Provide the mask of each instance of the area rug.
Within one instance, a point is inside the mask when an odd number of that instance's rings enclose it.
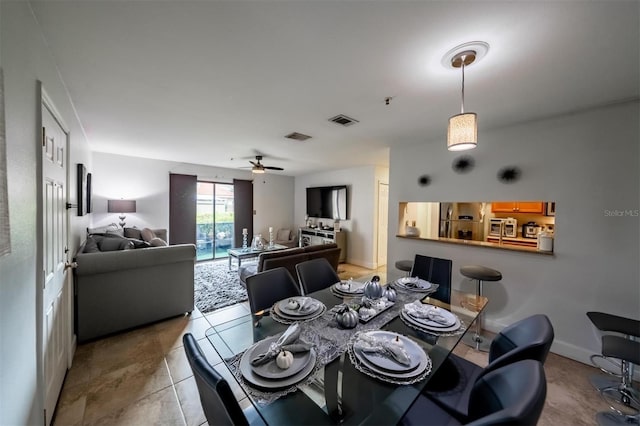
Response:
[[[194,281],[195,293],[195,305],[203,314],[214,310],[240,302],[248,300],[247,292],[241,284],[237,270],[229,271],[227,260],[200,263],[196,264],[195,269]]]

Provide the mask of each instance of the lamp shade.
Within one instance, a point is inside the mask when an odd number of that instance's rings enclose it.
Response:
[[[453,151],[460,151],[475,148],[477,145],[477,115],[474,113],[463,113],[452,116],[449,120],[447,142],[448,150]]]
[[[136,212],[136,200],[108,200],[108,212],[113,213],[131,213]]]

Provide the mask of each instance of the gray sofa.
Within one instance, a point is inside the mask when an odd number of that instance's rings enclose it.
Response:
[[[295,265],[305,261],[321,257],[325,257],[336,271],[337,271],[341,249],[334,243],[331,244],[317,245],[274,251],[266,251],[258,256],[258,262],[243,264],[238,271],[242,285],[246,287],[246,278],[251,275],[278,267],[285,267],[299,284]]]
[[[77,265],[74,271],[75,330],[79,341],[81,342],[192,311],[194,306],[194,266],[196,255],[195,245],[189,244],[108,251],[89,253],[83,252],[86,242],[80,248],[75,258]],[[157,236],[166,237],[166,230],[155,230]]]

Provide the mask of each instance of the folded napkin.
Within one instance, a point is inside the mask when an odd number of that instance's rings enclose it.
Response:
[[[406,366],[409,366],[411,362],[408,354],[404,348],[386,339],[378,338],[364,333],[359,335],[358,339],[353,344],[354,349],[356,349],[366,353],[374,353],[386,356],[399,363]]]
[[[415,318],[422,319],[427,319],[436,323],[444,325],[450,325],[452,324],[451,320],[446,317],[441,313],[442,309],[435,306],[429,305],[425,305],[417,301],[409,304],[405,304],[404,308],[407,314]]]
[[[252,366],[259,366],[265,364],[274,359],[281,351],[286,350],[292,353],[297,353],[306,352],[311,349],[312,345],[301,342],[296,342],[300,335],[301,331],[298,323],[295,323],[288,328],[280,337],[277,341],[270,344],[267,351],[258,355],[250,361]]]
[[[414,277],[410,279],[412,280],[408,280],[404,282],[404,286],[408,288],[417,288],[419,289],[428,288],[430,283],[427,281],[422,280],[417,277]],[[423,283],[425,284],[421,284],[421,281],[425,282]]]
[[[306,297],[298,299],[297,299],[299,304],[298,308],[294,310],[296,310],[302,312],[311,312],[316,310],[318,306],[313,300],[313,299]]]

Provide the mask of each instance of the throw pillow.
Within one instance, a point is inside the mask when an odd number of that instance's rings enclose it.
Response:
[[[87,238],[85,243],[83,252],[86,253],[99,253],[100,251],[97,240],[94,237],[91,236],[87,237]]]
[[[169,245],[163,240],[159,238],[155,237],[150,240],[149,243],[152,247],[159,247],[165,246]]]
[[[151,247],[151,244],[148,242],[138,239],[132,238],[127,239],[133,244],[133,248],[137,249],[140,248],[146,248]]]
[[[104,234],[108,232],[112,232],[116,233],[120,230],[119,226],[114,223],[108,225],[100,227],[92,228],[87,228],[87,234],[91,235],[92,234]]]
[[[129,245],[129,241],[123,238],[110,237],[112,238],[105,238],[98,244],[101,251],[113,251],[120,250],[124,249],[124,246]]]
[[[124,228],[124,237],[131,238],[139,240],[142,240],[141,231],[135,227],[131,228],[126,227],[128,228]]]
[[[148,228],[144,228],[141,232],[141,236],[143,240],[149,242],[154,238],[156,238],[156,236],[154,232],[150,229]]]
[[[277,233],[277,235],[276,240],[281,241],[287,241],[290,239],[290,235],[291,233],[290,229],[279,229]]]

